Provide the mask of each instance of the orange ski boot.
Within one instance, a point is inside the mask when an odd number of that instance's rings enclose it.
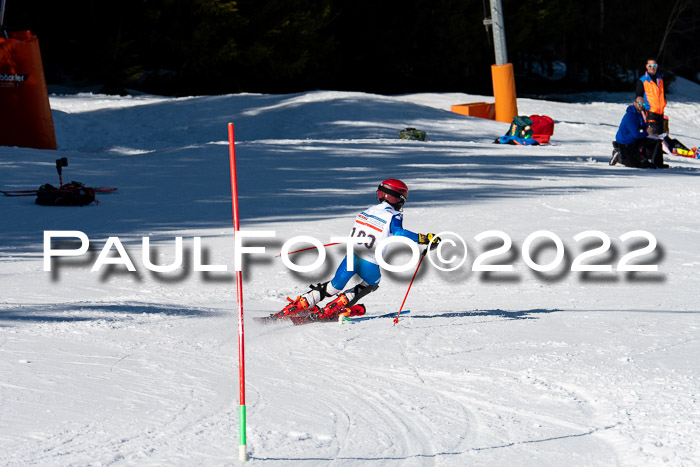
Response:
[[[332,320],[337,318],[339,314],[345,311],[348,300],[345,294],[341,294],[335,299],[326,305],[323,309],[316,313],[312,313],[309,317],[313,320]]]
[[[282,319],[290,317],[295,315],[309,308],[307,300],[300,296],[295,300],[290,299],[292,298],[287,297],[287,299],[290,303],[284,308],[279,312],[270,315],[269,319]]]

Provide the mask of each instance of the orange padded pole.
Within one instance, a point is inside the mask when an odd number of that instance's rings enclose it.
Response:
[[[492,73],[492,81],[495,100],[495,120],[507,123],[511,123],[514,116],[518,115],[516,96],[515,84],[513,67],[511,63],[507,63],[503,65],[492,65],[491,69]]]

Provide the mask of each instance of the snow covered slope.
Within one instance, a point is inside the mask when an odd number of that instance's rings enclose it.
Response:
[[[80,208],[37,207],[32,198],[0,198],[0,465],[229,465],[238,463],[238,352],[227,133],[226,122],[236,123],[241,229],[275,231],[276,237],[251,241],[268,251],[245,262],[245,282],[248,442],[251,465],[455,465],[697,465],[700,461],[700,309],[697,304],[700,264],[700,161],[668,157],[669,170],[643,171],[608,165],[612,140],[631,95],[595,95],[575,104],[519,99],[520,115],[546,114],[557,122],[551,145],[538,147],[492,145],[509,125],[449,113],[450,105],[491,99],[463,94],[422,94],[391,97],[359,93],[317,91],[291,95],[236,95],[182,98],[63,95],[51,97],[59,151],[0,147],[0,190],[33,189],[46,182],[56,184],[55,158],[68,157],[63,177],[93,186],[117,186],[117,193],[98,195],[99,204]],[[249,318],[275,312],[310,283],[328,280],[342,257],[342,248],[330,247],[325,265],[310,274],[289,271],[276,256],[286,239],[307,234],[327,244],[332,236],[346,236],[357,211],[372,204],[379,180],[399,177],[411,188],[403,225],[416,232],[452,232],[466,241],[468,258],[456,271],[444,272],[425,262],[405,303],[410,312],[396,325],[384,317],[351,324],[259,325]],[[700,146],[700,94],[692,83],[681,82],[668,100],[672,135],[689,146]],[[44,271],[43,238],[45,230],[78,230],[89,236],[91,251],[80,257],[54,259],[51,272]],[[379,290],[365,299],[369,316],[398,311],[413,272],[385,273]],[[90,272],[109,236],[122,241],[137,271],[114,265]],[[173,263],[176,236],[183,237],[183,265],[171,273],[152,273],[142,261],[142,237],[151,237],[150,259],[158,265]],[[650,232],[658,245],[628,264],[659,265],[656,272],[621,272],[622,258],[649,245],[647,238],[620,239],[626,232]],[[611,265],[612,272],[571,272],[576,257],[601,245],[609,237],[612,247],[582,264]],[[513,264],[511,272],[472,271],[478,257],[501,246],[506,235],[513,246],[483,264]],[[543,266],[556,260],[553,242],[540,236],[529,245],[528,236],[546,230],[561,238],[563,258],[551,271],[537,272],[526,260]],[[194,237],[201,237],[204,264],[227,265],[227,272],[194,271]],[[397,132],[408,125],[427,131],[430,142],[399,141]],[[408,250],[397,249],[390,256],[398,265],[409,260]],[[294,260],[310,264],[317,256],[303,253]],[[599,234],[578,240],[573,237],[589,230]]]

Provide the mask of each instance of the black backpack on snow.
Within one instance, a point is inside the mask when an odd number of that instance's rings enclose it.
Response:
[[[41,185],[37,192],[36,204],[47,206],[83,206],[95,201],[95,194],[93,189],[89,187],[85,187],[82,183],[74,181],[57,188],[49,184]]]

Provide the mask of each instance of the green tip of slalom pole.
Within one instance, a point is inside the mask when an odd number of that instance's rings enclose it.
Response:
[[[239,447],[239,461],[245,461],[249,460],[247,455],[246,434],[246,405],[239,405],[239,440],[240,438]]]

